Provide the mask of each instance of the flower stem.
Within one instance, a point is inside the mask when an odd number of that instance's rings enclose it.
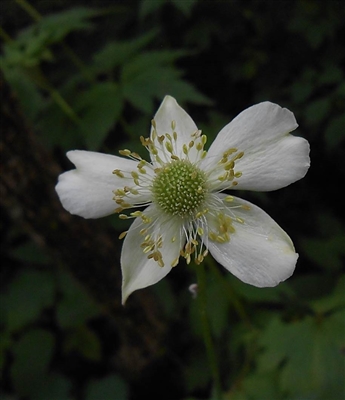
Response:
[[[202,262],[200,265],[196,265],[197,283],[198,285],[197,298],[200,316],[202,326],[203,336],[205,346],[209,363],[213,379],[215,395],[215,400],[222,400],[222,395],[220,377],[217,358],[215,349],[211,333],[210,323],[207,314],[207,306],[206,283],[206,277],[205,268]]]

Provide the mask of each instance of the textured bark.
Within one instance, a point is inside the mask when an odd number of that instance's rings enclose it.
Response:
[[[1,170],[0,185],[1,195],[0,204],[10,218],[12,223],[27,234],[50,255],[55,268],[65,267],[81,283],[90,294],[114,320],[118,333],[119,347],[114,360],[119,369],[134,376],[138,374],[154,360],[160,350],[160,344],[165,330],[156,302],[151,293],[139,292],[132,296],[125,307],[120,304],[121,294],[121,273],[118,259],[120,251],[112,239],[112,234],[101,220],[87,220],[71,215],[62,208],[54,188],[61,169],[51,153],[40,143],[25,120],[9,87],[2,77],[0,77],[1,93],[1,139],[0,150]]]

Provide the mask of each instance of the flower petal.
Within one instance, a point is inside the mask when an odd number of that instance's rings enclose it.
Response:
[[[173,131],[177,132],[176,142],[173,141],[174,154],[181,158],[185,158],[186,156],[183,152],[183,145],[187,145],[192,141],[196,142],[196,138],[193,136],[198,130],[197,126],[187,112],[183,108],[179,106],[176,100],[170,96],[165,96],[165,97],[154,117],[154,119],[158,136],[164,135],[167,133],[173,137]],[[171,161],[170,154],[166,149],[165,146],[167,139],[160,144],[157,139],[154,144],[157,148],[159,157],[165,162]],[[196,162],[198,153],[195,145],[191,148],[189,148],[188,157],[191,162]],[[151,129],[151,139],[153,139],[153,126]],[[171,127],[173,122],[175,125],[174,129]],[[154,158],[152,158],[152,163],[156,162]]]
[[[61,174],[56,188],[57,193],[64,208],[72,214],[76,214],[85,218],[99,218],[113,213],[117,206],[113,199],[114,195],[113,190],[118,188],[122,188],[126,185],[133,185],[133,181],[125,178],[120,178],[112,173],[116,169],[131,171],[136,169],[136,162],[115,156],[94,152],[74,150],[67,153],[68,158],[76,167],[76,169]]]
[[[144,235],[140,234],[141,229],[149,228],[148,223],[143,223],[140,217],[134,220],[124,240],[121,256],[121,263],[123,280],[122,287],[122,303],[124,304],[129,295],[136,290],[155,284],[166,276],[171,271],[173,261],[179,257],[182,245],[180,235],[180,227],[178,223],[175,219],[167,219],[162,222],[158,219],[153,225],[154,232],[150,232],[152,237],[157,237],[162,236],[162,245],[159,249],[162,255],[164,266],[162,267],[155,261],[151,258],[149,259],[140,246],[144,239]],[[145,216],[157,215],[157,211],[155,205],[150,205],[144,212]]]
[[[271,287],[276,285],[290,277],[294,271],[298,256],[289,237],[270,216],[261,209],[253,204],[235,197],[230,207],[228,204],[226,213],[234,220],[233,225],[235,232],[230,235],[230,241],[225,243],[220,243],[208,240],[208,248],[213,257],[222,265],[239,279],[246,283],[259,287]],[[216,230],[216,221],[211,219],[209,222],[210,228]],[[219,194],[220,198],[224,199],[225,195]],[[236,222],[236,218],[240,218],[239,222]]]
[[[226,149],[235,148],[244,153],[243,157],[235,162],[235,172],[241,172],[242,176],[238,180],[237,189],[261,190],[265,191],[278,189],[288,185],[304,177],[310,165],[309,152],[309,144],[305,139],[290,135],[289,132],[293,131],[298,125],[292,112],[275,104],[268,102],[264,102],[246,109],[221,130],[211,146],[205,159],[202,164],[202,169],[207,170],[216,166]],[[220,184],[220,188],[224,188],[229,184],[225,182]]]

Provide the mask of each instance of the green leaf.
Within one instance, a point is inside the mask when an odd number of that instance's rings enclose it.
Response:
[[[301,240],[305,254],[310,259],[324,270],[330,269],[335,271],[337,270],[341,270],[343,263],[342,259],[345,254],[345,249],[344,245],[345,239],[345,234],[338,234],[329,238],[318,239],[314,238],[306,238]]]
[[[55,285],[52,277],[49,273],[41,271],[27,270],[19,273],[11,283],[3,300],[7,317],[7,329],[10,331],[15,331],[20,329],[29,323],[38,319],[43,309],[53,304],[55,292]]]
[[[331,121],[327,127],[325,133],[325,139],[328,150],[333,150],[343,142],[344,142],[345,138],[345,114],[343,114],[339,116],[331,120]]]
[[[31,67],[37,65],[44,60],[52,61],[53,57],[48,47],[54,43],[59,42],[67,36],[71,31],[90,29],[93,25],[87,20],[100,12],[90,8],[78,7],[43,17],[40,21],[21,32],[16,39],[5,46],[4,53],[4,62],[10,66],[18,66]]]
[[[145,18],[148,15],[157,11],[164,6],[167,2],[167,0],[154,1],[152,0],[143,0],[140,2],[139,15],[141,18]]]
[[[152,30],[146,34],[137,38],[131,40],[118,42],[111,42],[106,44],[106,45],[93,55],[93,62],[92,67],[95,71],[100,72],[107,72],[111,71],[116,67],[121,65],[127,61],[133,56],[138,54],[138,52],[146,46],[157,36],[158,32],[157,30]]]
[[[50,332],[40,329],[36,329],[30,331],[20,338],[14,347],[14,361],[11,369],[12,381],[17,393],[22,396],[26,396],[37,391],[37,388],[42,384],[42,378],[47,372],[54,348],[54,338]]]
[[[293,296],[293,292],[291,288],[287,283],[285,284],[283,283],[275,287],[270,287],[260,288],[256,287],[246,284],[230,275],[226,278],[229,280],[232,287],[235,292],[242,297],[252,302],[266,302],[281,303],[284,298]]]
[[[69,394],[71,390],[71,383],[68,379],[61,375],[56,373],[51,373],[41,377],[39,385],[37,386],[36,391],[31,393],[30,400],[45,400],[49,399],[64,400],[72,400],[72,398]]]
[[[39,113],[43,105],[44,101],[43,97],[35,84],[20,68],[8,68],[4,67],[4,74],[12,89],[17,96],[24,114],[30,120],[35,120]]]
[[[324,98],[318,99],[312,102],[306,107],[305,114],[307,123],[312,126],[320,124],[326,117],[329,113],[331,107],[331,103],[330,99],[328,97]]]
[[[66,352],[76,351],[86,358],[95,361],[99,361],[101,357],[101,345],[99,340],[96,334],[86,326],[78,326],[67,332],[64,344],[64,348]]]
[[[126,384],[118,375],[112,375],[99,380],[94,380],[89,383],[87,387],[85,400],[104,400],[108,399],[117,400],[124,400],[128,399],[128,389]]]
[[[280,379],[281,389],[289,394],[308,395],[315,393],[336,393],[342,390],[343,374],[343,357],[341,353],[345,341],[344,332],[345,319],[343,310],[321,320],[309,317],[296,322],[286,323],[277,318],[273,319],[264,332],[260,339],[260,343],[264,349],[258,360],[259,372],[272,371],[279,367],[281,372]],[[325,397],[316,397],[322,399]]]
[[[87,20],[101,13],[99,10],[85,7],[76,7],[46,16],[39,21],[35,30],[37,30],[47,37],[49,43],[52,43],[60,41],[69,33],[77,30],[83,30],[92,28],[93,24]]]
[[[122,95],[117,85],[112,82],[103,82],[93,86],[89,89],[79,95],[74,104],[76,112],[78,113],[82,121],[80,128],[83,135],[89,150],[97,150],[102,144],[110,130],[115,124],[121,114],[123,106],[123,102]]]
[[[197,2],[197,0],[185,0],[183,1],[172,1],[172,4],[184,14],[187,16],[191,15],[192,9]]]
[[[338,281],[333,291],[329,295],[313,301],[310,304],[315,312],[320,313],[326,313],[345,306],[345,276],[341,276]]]
[[[210,100],[197,91],[193,86],[181,78],[181,72],[172,66],[172,61],[178,57],[183,55],[184,53],[180,51],[164,51],[160,52],[149,52],[138,56],[130,62],[124,65],[121,76],[121,82],[125,98],[135,107],[147,114],[153,114],[154,99],[158,99],[161,101],[166,94],[170,94],[176,97],[180,102],[185,101],[189,101],[201,104],[210,104]]]
[[[64,329],[77,327],[82,325],[91,318],[99,315],[100,311],[98,307],[85,290],[74,280],[66,273],[59,272],[59,285],[62,292],[62,297],[57,306],[56,313],[57,321],[60,327]]]

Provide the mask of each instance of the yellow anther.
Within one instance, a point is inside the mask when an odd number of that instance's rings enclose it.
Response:
[[[230,170],[234,168],[235,164],[235,163],[232,159],[231,161],[225,164],[224,169],[226,170]]]
[[[141,220],[142,218],[143,223],[151,223],[152,219],[144,215],[141,215]]]
[[[176,122],[177,121],[173,120],[171,122],[171,129],[174,131],[176,128]]]
[[[227,196],[223,199],[227,202],[233,202],[234,201],[234,197],[230,195]]]
[[[130,218],[125,214],[121,214],[120,213],[119,218],[124,220]]]
[[[203,148],[203,144],[199,142],[196,144],[196,147],[197,151],[201,151]]]
[[[124,196],[126,195],[126,192],[122,189],[118,189],[112,192],[117,196],[121,196],[119,197]]]
[[[171,142],[165,142],[165,146],[168,152],[172,154],[173,152],[173,148]]]
[[[123,178],[124,176],[124,174],[119,170],[117,169],[112,172],[112,173],[118,176],[119,177]]]
[[[242,158],[244,154],[243,150],[242,152],[238,153],[234,158],[234,162],[235,161]]]
[[[128,231],[126,231],[122,232],[119,236],[119,239],[122,239],[127,235]]]
[[[119,154],[126,156],[130,156],[131,155],[131,151],[127,149],[122,149],[124,150],[119,150]]]
[[[130,215],[134,217],[142,217],[143,215],[144,214],[140,211],[133,211],[135,212],[131,212]]]
[[[139,194],[138,190],[137,190],[133,188],[129,188],[130,193],[134,195],[138,195]]]

